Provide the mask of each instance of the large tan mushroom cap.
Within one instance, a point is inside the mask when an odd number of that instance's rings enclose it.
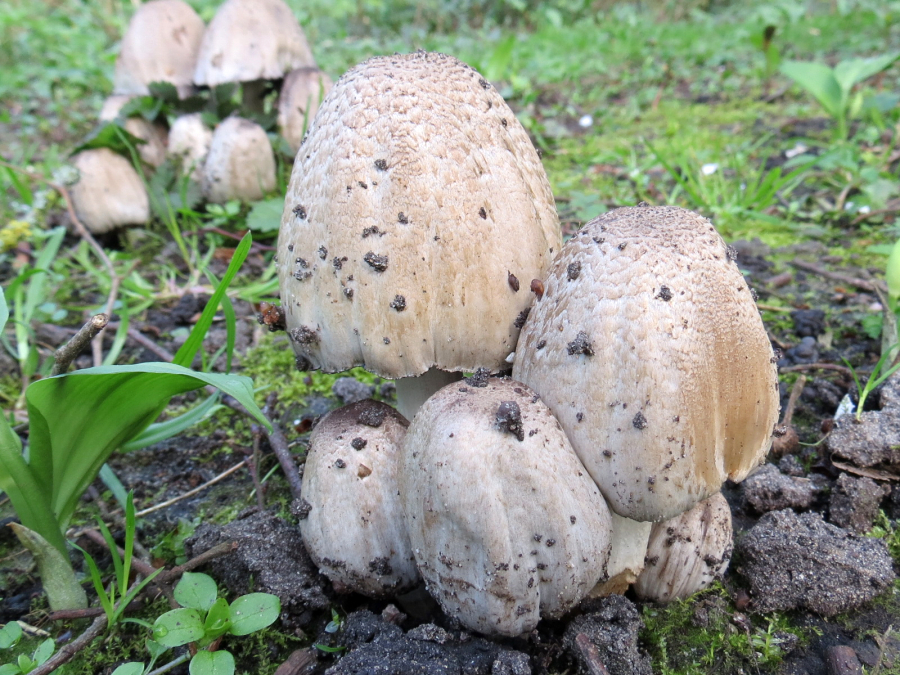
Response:
[[[472,386],[472,380],[448,385],[431,397],[416,414],[404,442],[404,463],[401,475],[401,493],[411,545],[427,588],[447,612],[466,627],[486,634],[517,635],[533,630],[541,617],[559,617],[584,598],[605,572],[610,546],[610,519],[606,504],[547,407],[529,388],[513,380],[492,378],[482,387]]]
[[[300,146],[306,131],[317,113],[322,98],[329,93],[333,86],[331,79],[319,69],[310,67],[293,70],[285,79],[278,99],[278,127],[282,135],[288,142],[292,150],[296,153]]]
[[[287,195],[278,244],[279,285],[287,324],[297,353],[325,371],[339,371],[360,365],[384,377],[417,377],[433,367],[447,371],[498,370],[515,346],[524,313],[531,303],[530,281],[544,275],[561,238],[552,192],[536,152],[522,126],[497,91],[474,70],[454,58],[440,54],[420,53],[374,58],[346,72],[323,102],[297,155]]]
[[[276,188],[276,167],[274,153],[265,130],[254,122],[238,117],[229,117],[217,126],[214,132],[203,169],[202,191],[205,197],[212,203],[223,203],[233,199],[248,201],[258,200]]]
[[[143,161],[154,167],[161,165],[165,159],[166,155],[168,133],[165,125],[158,122],[150,122],[139,116],[134,116],[120,121],[123,128],[134,136],[146,142],[137,146],[138,153]],[[112,121],[119,117],[122,109],[133,97],[124,95],[114,95],[107,98],[104,103],[99,116],[100,121]]]
[[[303,31],[290,9],[282,0],[228,0],[220,6],[205,33],[200,47],[193,79],[196,84],[214,86],[228,82],[244,82],[280,78],[293,69],[316,65]]]
[[[646,555],[646,566],[634,586],[639,597],[660,602],[666,602],[687,597],[707,587],[714,581],[722,577],[729,564],[732,551],[732,520],[730,508],[724,497],[719,493],[672,520],[653,524]]]
[[[84,150],[73,157],[72,163],[79,172],[79,179],[70,189],[76,215],[91,232],[97,234],[106,232],[120,226],[145,224],[150,220],[149,200],[146,190],[139,176],[129,161],[120,155],[106,148]]]
[[[145,95],[149,93],[148,85],[155,82],[167,82],[174,85],[182,97],[191,94],[194,71],[198,52],[204,32],[204,23],[194,10],[182,0],[152,0],[142,5],[133,16],[121,43],[120,53],[116,62],[114,80],[114,94]]]
[[[303,477],[302,494],[309,512],[299,523],[304,543],[312,559],[341,591],[350,590],[374,597],[384,597],[408,590],[417,584],[419,577],[405,527],[398,489],[402,441],[409,423],[390,406],[370,399],[345,406],[324,416],[313,431]]]
[[[772,349],[750,291],[724,243],[708,220],[678,207],[637,207],[614,210],[587,224],[562,250],[546,280],[544,297],[536,303],[520,337],[513,375],[536,390],[555,414],[614,512],[637,521],[658,521],[674,517],[718,491],[726,478],[739,481],[765,457],[778,413],[778,384]]]

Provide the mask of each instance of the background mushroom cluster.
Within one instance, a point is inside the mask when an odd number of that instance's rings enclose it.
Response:
[[[769,446],[779,410],[773,353],[750,291],[728,249],[708,220],[680,208],[643,206],[613,211],[589,223],[564,246],[547,178],[529,138],[500,95],[481,74],[448,55],[419,53],[371,59],[347,72],[323,102],[294,164],[278,241],[277,263],[285,324],[300,367],[338,372],[357,365],[398,382],[398,410],[368,400],[326,415],[314,432],[305,469],[300,525],[309,554],[339,590],[387,597],[415,587],[420,577],[445,611],[469,628],[486,634],[517,635],[531,631],[541,617],[560,617],[588,595],[622,592],[634,581],[643,597],[666,600],[691,594],[724,572],[731,550],[730,512],[718,492],[726,479],[739,481],[762,460]]]
[[[101,233],[122,226],[148,223],[152,212],[164,208],[147,188],[154,171],[170,176],[178,193],[187,195],[192,207],[201,202],[255,201],[276,189],[276,152],[271,141],[278,140],[285,152],[295,152],[322,96],[331,88],[331,80],[318,69],[300,24],[282,0],[228,0],[220,6],[209,26],[183,0],[150,0],[135,13],[124,36],[115,69],[113,93],[104,104],[99,117],[101,125],[71,159],[80,176],[71,191],[77,215],[92,232]],[[266,130],[275,127],[279,136]],[[277,90],[277,99],[268,95]]]

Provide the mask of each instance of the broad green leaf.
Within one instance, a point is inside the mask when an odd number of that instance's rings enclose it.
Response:
[[[230,633],[237,636],[246,635],[271,625],[278,617],[281,610],[280,601],[277,596],[266,593],[253,593],[237,598],[230,606],[231,625]]]
[[[30,425],[30,459],[33,472],[52,487],[52,507],[61,528],[65,527],[78,500],[113,450],[137,435],[156,418],[172,396],[199,388],[209,384],[234,397],[264,426],[271,427],[253,400],[252,382],[249,378],[230,374],[201,373],[170,363],[145,363],[125,366],[103,366],[36,381],[26,391]]]
[[[112,675],[142,675],[144,670],[144,664],[137,662],[128,662],[117,667],[112,673]]]
[[[854,85],[865,80],[883,70],[889,66],[900,57],[900,51],[879,56],[867,58],[857,58],[845,60],[838,63],[834,69],[834,76],[846,97]]]
[[[229,631],[231,624],[230,608],[227,602],[224,598],[218,598],[208,611],[205,623],[205,637],[208,639],[214,639]]]
[[[184,414],[164,422],[156,423],[150,425],[134,439],[122,445],[121,449],[126,452],[140,449],[168,439],[184,431],[223,407],[218,404],[219,396],[217,392]]]
[[[831,116],[836,118],[841,116],[843,112],[842,107],[843,96],[841,86],[836,78],[833,70],[826,65],[815,62],[785,61],[780,65],[780,71],[793,80],[816,98]]]
[[[208,611],[217,600],[217,584],[208,574],[185,572],[182,576],[174,591],[175,598],[182,607]]]
[[[9,621],[0,631],[0,649],[6,649],[17,643],[21,638],[23,633],[19,624],[15,621]]]
[[[34,661],[39,665],[43,664],[51,657],[55,650],[55,642],[51,637],[42,642],[34,653],[33,656]]]
[[[192,330],[188,338],[176,354],[173,363],[184,366],[190,366],[201,345],[227,289],[249,252],[252,242],[252,235],[248,232],[243,238],[235,250],[231,261],[221,282],[209,300],[197,323]]]
[[[84,150],[102,148],[106,148],[128,157],[129,150],[128,143],[134,148],[147,142],[135,136],[126,130],[116,122],[104,122],[90,133],[81,144],[72,151],[73,155]]]
[[[22,672],[17,664],[9,663],[8,664],[0,665],[0,675],[17,675]]]
[[[165,613],[154,622],[153,639],[158,643],[166,647],[176,647],[196,641],[203,637],[204,632],[202,616],[198,610],[190,608],[178,608]]]
[[[87,607],[87,595],[75,577],[74,572],[66,551],[61,552],[37,532],[16,523],[11,523],[10,526],[22,545],[31,552],[35,559],[45,592],[52,610],[82,609]],[[58,528],[54,531],[59,532]]]
[[[191,660],[189,668],[190,675],[233,675],[235,671],[235,663],[232,655],[229,651],[222,650],[211,652],[203,650],[198,652]]]
[[[118,477],[109,466],[108,464],[104,464],[99,471],[99,477],[107,488],[112,492],[114,497],[121,507],[125,508],[128,497],[128,492]]]
[[[251,209],[247,217],[246,224],[249,229],[256,232],[277,232],[280,227],[282,215],[284,208],[284,199],[280,197],[256,202]]]

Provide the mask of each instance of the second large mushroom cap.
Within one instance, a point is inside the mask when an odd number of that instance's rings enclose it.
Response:
[[[553,195],[537,154],[521,124],[494,88],[472,68],[447,55],[422,53],[373,58],[343,75],[323,102],[296,159],[286,199],[278,246],[279,280],[287,325],[297,354],[325,371],[341,371],[357,365],[390,378],[420,376],[433,367],[448,371],[499,370],[512,350],[532,296],[528,290],[531,279],[542,276],[561,240]]]
[[[718,491],[725,479],[741,480],[762,460],[769,446],[778,411],[778,385],[772,349],[750,290],[723,240],[708,220],[679,207],[645,207],[620,208],[590,222],[566,244],[551,270],[542,299],[535,304],[520,338],[513,375],[536,390],[554,413],[613,510],[633,520],[658,521],[674,517]]]

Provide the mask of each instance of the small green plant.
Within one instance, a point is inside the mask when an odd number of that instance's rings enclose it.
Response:
[[[271,427],[254,401],[251,379],[230,374],[196,372],[189,369],[229,284],[249,251],[251,240],[248,234],[237,248],[229,268],[184,345],[179,350],[173,363],[147,363],[125,366],[102,366],[32,382],[25,393],[29,416],[29,448],[25,455],[21,441],[4,417],[0,422],[0,488],[7,494],[22,524],[13,527],[22,544],[34,554],[52,609],[68,609],[86,606],[86,596],[74,577],[63,534],[79,500],[109,456],[116,449],[146,432],[174,395],[211,385],[234,397],[264,426]],[[9,311],[0,293],[0,331],[5,324]],[[167,430],[177,434],[179,423]]]
[[[883,539],[890,553],[896,561],[900,561],[900,526],[893,524],[884,511],[880,511],[868,536],[875,538]]]
[[[239,597],[230,604],[223,598],[218,598],[218,589],[214,580],[206,574],[188,572],[183,575],[174,591],[175,600],[182,606],[158,617],[152,626],[153,640],[148,640],[148,648],[156,658],[162,650],[194,643],[199,651],[191,658],[189,668],[191,675],[233,675],[235,668],[234,658],[228,650],[216,649],[224,635],[243,636],[266,628],[278,618],[281,610],[279,597],[266,593],[253,593]],[[112,675],[141,675],[152,667],[136,662],[129,662],[118,667]]]
[[[94,587],[107,617],[108,626],[112,627],[121,620],[124,611],[129,604],[154,577],[162,571],[162,567],[129,588],[129,582],[136,526],[133,492],[129,492],[126,499],[124,557],[120,556],[117,546],[109,530],[102,520],[98,520],[98,526],[111,554],[116,578],[111,584],[108,593],[104,587],[99,569],[92,557],[82,549]]]
[[[0,665],[0,675],[24,675],[31,672],[48,660],[55,650],[55,642],[51,637],[42,642],[31,655],[20,654],[15,662]],[[17,622],[9,622],[0,631],[0,649],[8,649],[15,646],[22,639],[23,631]]]
[[[858,394],[858,403],[855,415],[857,421],[861,420],[864,404],[869,394],[895,372],[900,368],[900,360],[888,367],[886,371],[883,370],[892,359],[892,354],[900,345],[895,344],[892,348],[883,352],[864,385],[861,383],[856,371],[846,358],[842,357],[842,359],[849,369],[856,385]]]
[[[833,68],[818,62],[784,61],[779,70],[814,96],[836,123],[835,135],[838,140],[846,140],[848,132],[848,120],[858,114],[863,105],[862,92],[857,92],[855,96],[851,96],[854,86],[887,68],[900,57],[900,51],[875,57],[846,59],[840,62]]]

